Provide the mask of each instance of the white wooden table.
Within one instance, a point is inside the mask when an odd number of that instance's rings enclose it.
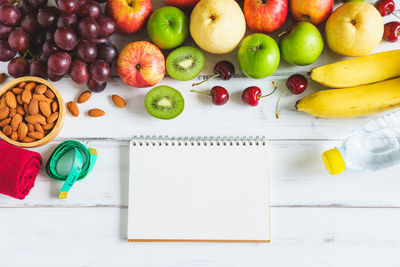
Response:
[[[64,128],[56,140],[49,144],[33,150],[42,153],[45,162],[53,149],[63,140],[74,139],[89,143],[98,149],[99,157],[93,172],[85,179],[75,185],[66,200],[57,200],[57,193],[62,184],[48,178],[42,170],[30,195],[22,202],[0,194],[0,266],[173,266],[186,267],[209,266],[400,266],[400,166],[374,173],[362,173],[350,172],[336,176],[329,176],[320,158],[323,151],[337,145],[356,124],[364,122],[366,118],[350,119],[318,119],[296,111],[294,105],[297,99],[322,88],[311,81],[308,89],[302,96],[287,96],[281,102],[279,120],[275,119],[274,110],[277,97],[285,88],[286,77],[294,73],[305,73],[312,67],[342,59],[326,48],[318,62],[308,67],[294,67],[282,61],[275,75],[263,80],[252,80],[239,76],[228,82],[215,79],[198,88],[206,90],[215,85],[222,85],[230,91],[231,99],[227,105],[221,107],[213,106],[209,98],[189,93],[192,81],[179,82],[166,78],[161,84],[171,85],[181,91],[186,101],[186,109],[180,117],[171,121],[163,121],[152,118],[144,110],[143,99],[148,89],[137,89],[128,87],[115,75],[104,92],[94,95],[90,101],[80,106],[82,115],[77,119],[68,114]],[[266,135],[272,147],[271,178],[272,242],[268,244],[145,243],[127,243],[126,237],[128,186],[128,140],[137,135],[204,136],[247,136]],[[280,92],[262,101],[257,108],[241,105],[240,92],[248,86],[259,85],[265,93],[272,89],[271,81],[276,81]],[[66,102],[76,98],[86,87],[75,85],[69,78],[54,83],[60,90]],[[237,67],[236,52],[231,55],[206,55],[207,63],[203,75],[211,74],[214,64],[222,59],[230,59]],[[113,94],[119,94],[127,100],[128,104],[124,110],[116,109],[109,98]],[[145,32],[132,37],[115,36],[119,49],[128,42],[145,38]],[[106,116],[101,118],[88,118],[85,113],[94,106],[106,110]],[[400,45],[383,42],[375,51],[398,49]],[[154,8],[160,7],[163,1],[153,1]],[[395,20],[395,16],[388,16],[385,21]],[[1,64],[1,71],[6,71],[6,64]],[[400,8],[400,0],[395,2]]]

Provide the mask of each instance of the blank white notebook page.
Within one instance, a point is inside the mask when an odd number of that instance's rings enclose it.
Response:
[[[168,141],[132,141],[130,148],[129,211],[128,220],[128,240],[133,241],[178,241],[269,242],[270,238],[269,219],[269,157],[268,148],[265,142],[251,141],[236,143],[221,143],[206,141],[181,143]]]

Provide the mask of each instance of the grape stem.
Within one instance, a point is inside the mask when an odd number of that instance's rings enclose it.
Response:
[[[190,92],[192,92],[205,95],[212,96],[210,93],[203,92],[194,90],[190,90]]]
[[[260,96],[257,98],[259,99],[267,97],[273,94],[274,94],[274,93],[277,89],[278,88],[276,83],[275,82],[274,80],[272,83],[274,87],[273,91],[270,93],[266,95]]]
[[[192,86],[196,86],[201,84],[209,80],[220,76],[222,74],[219,73],[217,74],[216,74],[198,83],[193,83]]]
[[[27,49],[24,54],[23,57],[25,57],[29,54],[32,58],[36,58],[35,55],[31,54],[33,53],[28,49]]]
[[[279,115],[278,108],[280,101],[283,96],[287,94],[288,91],[287,90],[281,94],[278,99],[276,106],[276,111],[275,113],[276,119],[279,119]]]

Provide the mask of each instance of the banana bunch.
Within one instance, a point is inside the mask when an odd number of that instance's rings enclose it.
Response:
[[[323,90],[312,94],[300,100],[296,104],[297,110],[305,112],[318,117],[333,118],[355,117],[368,115],[399,107],[400,107],[400,78],[392,79],[400,76],[400,50],[394,50],[351,59],[319,67],[312,70],[311,75],[312,79],[326,86],[340,89]]]

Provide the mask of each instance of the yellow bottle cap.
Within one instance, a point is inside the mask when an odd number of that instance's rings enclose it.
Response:
[[[325,151],[322,156],[324,163],[329,173],[333,175],[336,175],[342,172],[346,169],[344,160],[338,149],[337,150],[336,148]]]

